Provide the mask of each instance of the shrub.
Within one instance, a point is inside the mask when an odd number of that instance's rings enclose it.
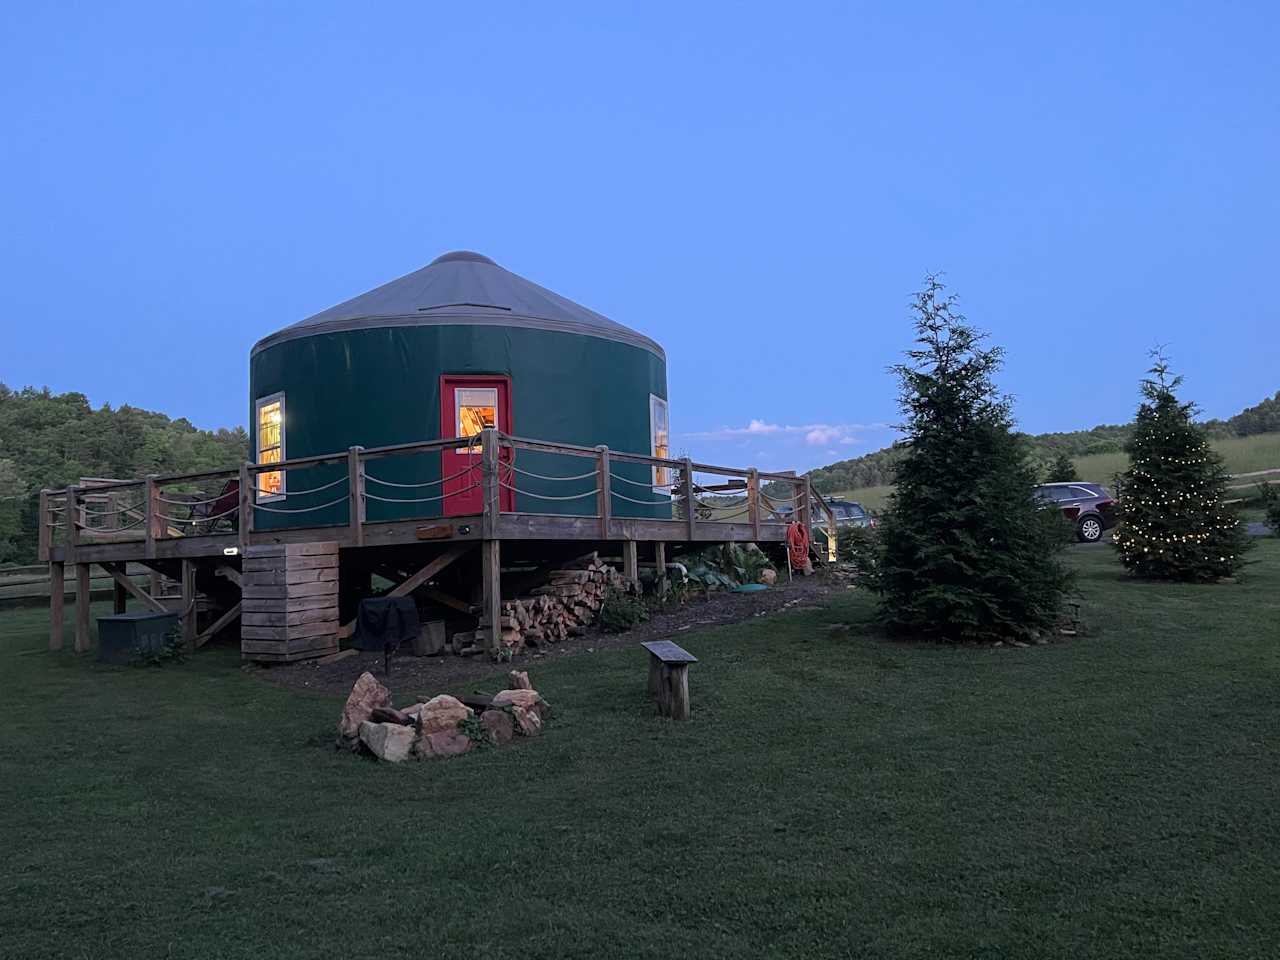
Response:
[[[1274,535],[1280,537],[1280,488],[1271,485],[1259,483],[1258,487],[1265,513],[1264,521]]]
[[[849,525],[838,529],[837,538],[837,549],[839,558],[852,564],[865,583],[873,582],[877,566],[877,553],[879,549],[879,540],[875,528]]]
[[[603,630],[610,633],[623,632],[649,620],[649,609],[641,597],[612,587],[607,591],[599,613],[599,621]]]

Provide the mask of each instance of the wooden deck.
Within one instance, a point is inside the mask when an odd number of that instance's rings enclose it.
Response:
[[[491,647],[496,641],[504,552],[526,564],[568,549],[619,551],[626,576],[638,577],[640,547],[653,562],[664,565],[669,552],[731,542],[781,543],[792,518],[808,526],[820,511],[834,530],[832,510],[802,477],[519,438],[488,429],[478,437],[407,444],[291,459],[275,464],[244,464],[234,470],[91,483],[41,493],[40,559],[49,563],[51,591],[51,647],[61,646],[64,564],[75,565],[76,650],[88,648],[88,571],[96,563],[116,579],[118,609],[127,593],[158,609],[155,599],[122,573],[126,563],[140,563],[182,583],[190,614],[184,617],[184,634],[194,647],[236,620],[239,604],[229,604],[215,622],[199,628],[196,598],[211,589],[239,585],[240,559],[248,548],[283,544],[334,543],[362,581],[374,570],[404,585],[448,555],[454,560],[478,547],[481,602],[442,595],[446,607],[475,611]],[[472,464],[459,474],[406,481],[388,479],[386,465],[436,463],[444,450],[479,450]],[[261,475],[280,472],[286,478],[284,497],[256,496]],[[478,512],[444,516],[450,501],[478,489]],[[501,509],[509,502],[528,505],[547,503],[574,513]],[[401,515],[393,519],[370,519],[371,508]],[[423,587],[425,577],[402,592]]]

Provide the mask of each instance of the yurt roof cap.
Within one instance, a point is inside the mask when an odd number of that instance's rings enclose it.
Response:
[[[507,270],[485,256],[469,251],[455,251],[443,254],[424,267],[282,329],[260,340],[253,348],[253,354],[276,343],[317,334],[395,326],[485,325],[529,327],[598,337],[645,348],[665,361],[663,349],[649,338]]]

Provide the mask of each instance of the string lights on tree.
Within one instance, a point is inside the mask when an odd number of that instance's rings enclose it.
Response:
[[[1221,459],[1210,447],[1205,430],[1194,422],[1195,404],[1179,402],[1176,392],[1183,378],[1171,376],[1166,358],[1159,350],[1153,351],[1154,365],[1140,387],[1144,398],[1138,410],[1134,432],[1126,448],[1131,464],[1118,483],[1120,524],[1113,539],[1123,564],[1132,573],[1143,578],[1188,581],[1210,581],[1234,575],[1250,542],[1226,496],[1227,477]]]

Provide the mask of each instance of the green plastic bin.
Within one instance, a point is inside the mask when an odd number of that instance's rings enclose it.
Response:
[[[129,664],[137,654],[143,656],[163,652],[167,635],[178,627],[179,617],[178,613],[137,612],[98,617],[98,662],[114,664]]]

